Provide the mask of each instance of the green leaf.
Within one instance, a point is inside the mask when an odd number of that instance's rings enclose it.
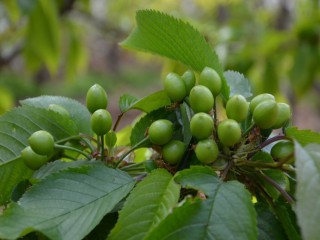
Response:
[[[49,163],[45,165],[38,170],[33,173],[32,178],[34,180],[42,180],[49,176],[53,174],[69,168],[78,168],[82,166],[90,165],[95,164],[100,164],[101,166],[101,161],[91,160],[93,161],[84,160],[80,160],[69,162],[67,162],[59,160],[55,160],[55,161]]]
[[[319,200],[320,192],[320,144],[313,143],[306,146],[302,147],[299,143],[295,142],[295,163],[297,170],[296,206],[295,210],[298,218],[298,222],[301,229],[302,235],[304,239],[312,240],[319,239],[320,233],[320,229],[318,226],[318,222],[320,218],[320,204]]]
[[[30,14],[28,24],[27,26],[26,39],[24,51],[27,62],[30,68],[34,69],[38,69],[44,63],[52,73],[56,72],[59,66],[60,50],[60,33],[58,17],[57,4],[53,1],[42,0],[38,0],[37,4]]]
[[[192,116],[192,111],[188,106],[186,103],[184,103],[180,105],[180,110],[181,114],[182,122],[183,140],[186,145],[190,145],[189,144],[192,138],[192,136],[190,128],[190,123]]]
[[[292,205],[286,202],[283,202],[280,198],[275,202],[274,206],[274,210],[277,217],[277,218],[281,224],[287,235],[288,239],[293,240],[302,240],[299,229],[296,222],[296,218],[295,214],[292,209]]]
[[[139,120],[135,125],[132,130],[130,138],[131,144],[133,146],[142,141],[146,136],[147,130],[153,121],[160,119],[167,119],[172,121],[173,123],[175,120],[175,115],[174,111],[165,108],[161,108],[159,109],[151,112],[146,115]],[[149,147],[150,144],[145,145]]]
[[[251,87],[248,79],[242,74],[241,73],[229,70],[224,72],[224,76],[227,82],[230,89],[230,97],[236,94],[240,94],[244,96],[246,98],[248,98],[252,96]]]
[[[115,207],[117,203],[127,195],[134,186],[134,182],[132,178],[122,171],[94,165],[75,169],[75,168],[54,174],[32,187],[22,197],[17,204],[12,204],[4,213],[0,218],[0,238],[15,239],[32,231],[39,231],[51,239],[59,239],[66,240],[81,239],[89,233],[100,221],[103,217]]]
[[[136,15],[137,26],[129,36],[128,38],[121,43],[121,46],[130,49],[149,52],[155,54],[161,55],[180,62],[190,67],[196,71],[201,72],[205,66],[211,67],[217,71],[223,81],[223,86],[222,93],[223,97],[227,99],[229,95],[229,90],[223,75],[223,70],[216,54],[210,45],[206,41],[204,37],[192,26],[188,23],[182,21],[173,17],[157,11],[151,10],[139,10]]]
[[[135,109],[140,110],[144,112],[149,113],[152,111],[170,104],[171,103],[169,98],[165,92],[165,91],[161,90],[161,91],[156,92],[145,97],[141,99],[138,99],[134,97],[127,94],[124,95],[120,97],[119,104],[121,112],[126,112],[132,109]]]
[[[250,193],[245,189],[243,185],[236,181],[224,182],[217,178],[213,170],[208,167],[202,167],[199,166],[179,172],[175,178],[183,187],[192,188],[203,191],[208,197],[206,200],[187,201],[184,205],[173,210],[173,213],[167,216],[146,238],[146,240],[167,239],[171,239],[178,240],[182,239],[186,240],[197,239],[244,239],[246,240],[257,239],[257,231],[256,214],[251,199]]]
[[[258,239],[261,240],[284,240],[288,239],[280,223],[277,219],[275,215],[271,212],[268,206],[269,205],[257,203],[255,207],[257,213],[258,231]]]
[[[31,172],[19,157],[22,149],[24,149],[28,144],[27,140],[32,133],[41,129],[49,131],[54,136],[55,140],[66,138],[77,133],[75,125],[73,121],[55,112],[29,106],[22,106],[24,107],[15,108],[0,117],[0,126],[1,124],[0,136],[0,205],[9,199],[14,186],[22,180],[30,177]]]
[[[68,45],[68,49],[67,53],[65,66],[66,70],[66,79],[70,80],[74,80],[74,78],[76,74],[86,69],[87,62],[88,58],[86,49],[84,41],[84,36],[82,36],[79,25],[78,27],[74,21],[67,21],[66,23],[67,29],[66,34],[68,34],[68,41],[69,41]]]
[[[311,131],[312,130],[300,130],[296,127],[290,127],[286,129],[286,136],[290,137],[294,139],[299,142],[302,146],[304,146],[310,143],[319,143],[320,145],[320,133]]]
[[[124,207],[120,212],[118,221],[115,227],[112,231],[108,239],[137,240],[143,239],[148,232],[166,217],[177,203],[179,199],[180,190],[180,186],[173,181],[172,175],[163,169],[156,169],[140,183],[136,187],[132,192],[126,201]]]
[[[92,131],[90,127],[90,119],[91,115],[90,113],[84,105],[77,101],[70,98],[63,97],[57,96],[40,96],[38,97],[32,98],[28,98],[20,102],[22,105],[26,105],[31,106],[42,108],[47,108],[51,104],[55,104],[60,105],[67,109],[70,114],[70,117],[75,123],[79,132],[81,133],[92,134]]]
[[[132,105],[134,105],[134,103],[136,103],[139,99],[136,97],[132,96],[128,94],[123,94],[125,95],[120,96],[119,101],[119,107],[121,112],[124,113],[131,109]]]
[[[13,161],[7,161],[7,162],[0,165],[0,180],[1,178],[0,185],[0,205],[2,205],[8,203],[11,198],[12,193],[17,184],[23,180],[23,179],[27,179],[32,175],[32,171],[26,167],[22,159],[18,158]]]

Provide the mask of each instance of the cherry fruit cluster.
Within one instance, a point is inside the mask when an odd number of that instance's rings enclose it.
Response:
[[[198,161],[203,164],[211,164],[221,157],[228,160],[234,159],[234,155],[247,157],[255,152],[261,150],[256,146],[264,141],[259,132],[263,131],[283,128],[289,122],[291,115],[291,110],[288,104],[276,101],[273,95],[266,93],[255,96],[250,101],[240,94],[233,94],[223,105],[223,109],[220,114],[217,109],[217,96],[221,93],[222,85],[222,81],[218,73],[213,69],[209,67],[205,67],[202,71],[197,79],[193,71],[187,70],[184,74],[170,73],[164,78],[164,89],[171,101],[173,106],[178,106],[183,103],[187,104],[191,110],[192,115],[188,126],[182,126],[182,128],[189,127],[192,135],[191,145],[187,146],[179,137],[174,137],[174,123],[166,119],[160,119],[155,121],[150,125],[148,133],[151,142],[161,148],[162,158],[166,163],[173,165],[177,165],[181,163],[182,159],[186,158],[188,152],[192,151],[195,155]],[[273,158],[277,161],[284,158],[288,158],[293,152],[293,143],[289,141],[281,141],[274,146],[271,152]],[[254,142],[252,144],[253,132],[257,135]],[[241,156],[241,151],[246,153]]]

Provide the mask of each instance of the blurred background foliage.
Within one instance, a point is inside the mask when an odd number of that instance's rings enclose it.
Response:
[[[175,63],[146,54],[129,52],[120,48],[117,44],[126,38],[135,25],[135,12],[140,9],[156,9],[186,20],[200,30],[217,52],[225,69],[231,69],[241,72],[251,81],[254,93],[268,92],[274,94],[280,100],[287,101],[292,105],[295,116],[293,124],[315,130],[320,130],[320,80],[320,0],[160,0],[156,1],[142,0],[0,0],[0,114],[13,107],[22,98],[43,94],[64,95],[82,100],[89,86],[97,82],[106,88],[112,101],[111,111],[116,111],[118,97],[126,92],[141,97],[154,90],[161,88],[161,74],[174,69],[178,71],[182,67]]]

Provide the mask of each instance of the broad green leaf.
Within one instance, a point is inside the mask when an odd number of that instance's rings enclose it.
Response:
[[[208,196],[205,200],[188,201],[181,207],[174,209],[172,214],[168,215],[146,238],[146,240],[167,239],[181,240],[202,239],[242,239],[249,240],[257,239],[257,228],[256,215],[250,195],[243,185],[236,181],[225,182],[221,181],[209,167],[194,167],[179,172],[175,178],[183,187],[192,188],[202,191]]]
[[[274,211],[286,234],[289,240],[300,240],[302,239],[300,233],[299,227],[297,225],[296,220],[296,216],[292,209],[292,205],[286,202],[285,202],[279,198],[275,203],[274,206]]]
[[[72,240],[81,239],[89,233],[100,221],[103,217],[115,207],[117,203],[127,195],[134,186],[134,182],[132,178],[122,171],[95,165],[78,168],[74,168],[51,175],[44,180],[30,188],[17,203],[12,204],[4,213],[0,218],[0,238],[14,239],[33,231],[39,231],[51,239]]]
[[[284,240],[288,239],[280,223],[277,219],[275,215],[271,212],[268,206],[269,205],[257,203],[255,207],[257,213],[258,231],[258,239],[261,240]]]
[[[144,237],[149,231],[166,217],[177,203],[179,199],[180,190],[180,186],[173,181],[172,175],[163,169],[157,169],[139,183],[132,192],[125,202],[124,207],[120,212],[118,221],[111,233],[108,239],[137,240],[143,239]]]
[[[222,94],[225,99],[227,99],[229,95],[229,90],[223,75],[223,70],[216,54],[210,45],[206,41],[204,37],[192,26],[188,23],[182,21],[173,17],[157,11],[151,10],[139,10],[136,15],[137,26],[129,36],[128,38],[121,43],[121,46],[130,49],[149,52],[152,53],[167,57],[180,62],[190,67],[196,71],[201,72],[205,66],[211,67],[217,71],[223,81],[223,87]]]
[[[22,159],[19,158],[14,160],[5,162],[0,165],[0,180],[1,178],[0,185],[0,206],[10,201],[12,193],[17,184],[24,179],[28,178],[32,175],[32,171],[26,167]]]
[[[41,129],[49,131],[54,136],[55,140],[66,138],[77,133],[75,125],[73,121],[54,112],[29,106],[24,106],[22,107],[16,108],[5,114],[0,117],[0,126],[1,124],[0,134],[0,205],[9,199],[14,186],[22,180],[30,177],[31,172],[24,164],[19,157],[22,149],[23,149],[28,145],[27,141],[30,135],[34,132]]]
[[[224,76],[227,82],[230,89],[230,97],[236,94],[240,94],[244,96],[246,98],[248,98],[252,96],[251,87],[248,79],[242,74],[241,73],[229,70],[224,72]]]
[[[44,63],[52,73],[56,72],[59,66],[60,50],[60,33],[58,17],[57,5],[55,1],[38,0],[36,5],[30,14],[28,24],[27,23],[26,39],[24,51],[27,62],[30,68],[34,69],[38,68]]]
[[[302,146],[304,146],[310,143],[319,143],[320,145],[320,133],[318,132],[314,132],[310,130],[300,130],[296,127],[290,127],[286,129],[286,136],[290,137],[294,139],[299,142]]]
[[[139,120],[134,126],[132,130],[130,138],[131,143],[132,147],[141,141],[146,137],[147,131],[152,122],[156,120],[165,118],[174,122],[175,118],[175,114],[172,110],[164,108],[159,109],[151,112],[146,115]],[[146,145],[147,146],[151,144]]]
[[[55,160],[55,161],[49,163],[45,165],[38,170],[33,173],[32,178],[34,180],[42,180],[49,176],[53,174],[69,168],[76,168],[87,165],[97,164],[101,164],[101,161],[97,161],[93,160],[92,161],[84,160],[80,160],[68,162],[63,161],[59,160]]]
[[[70,114],[70,117],[75,123],[79,132],[81,133],[92,134],[92,131],[90,127],[90,113],[84,105],[77,101],[69,98],[57,96],[41,96],[33,98],[28,98],[22,101],[21,102],[22,105],[27,105],[42,108],[47,108],[51,104],[57,104],[62,106],[67,109]]]
[[[313,143],[302,147],[299,143],[295,142],[295,163],[297,170],[297,180],[296,197],[297,201],[295,210],[298,218],[298,222],[301,229],[302,235],[304,239],[313,240],[319,239],[320,233],[320,227],[319,229],[318,224],[320,217],[320,203],[319,199],[320,193],[320,144]]]
[[[121,112],[125,112],[134,109],[140,110],[144,112],[149,113],[152,111],[170,104],[170,100],[165,91],[161,90],[161,91],[156,92],[145,97],[141,99],[137,99],[131,96],[126,94],[121,97],[120,100],[120,104],[119,102]]]

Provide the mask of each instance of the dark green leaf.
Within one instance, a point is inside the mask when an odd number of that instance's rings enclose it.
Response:
[[[240,239],[249,240],[257,239],[257,228],[256,215],[250,195],[243,185],[236,181],[222,182],[209,167],[193,167],[193,168],[181,171],[176,177],[176,181],[189,188],[194,188],[203,192],[209,197],[205,200],[196,199],[195,201],[188,200],[183,206],[175,208],[172,213],[165,218],[146,238],[146,240],[167,239],[181,240],[206,239]]]
[[[205,66],[211,67],[217,71],[223,81],[222,95],[226,100],[229,95],[229,90],[223,75],[222,67],[215,52],[200,33],[195,28],[189,24],[173,17],[157,11],[151,10],[139,10],[136,16],[137,26],[126,40],[121,43],[123,47],[136,50],[149,52],[170,58],[178,61],[186,65],[199,72],[201,72]]]
[[[12,191],[16,184],[22,180],[30,177],[31,172],[19,157],[21,152],[28,144],[27,140],[32,133],[41,129],[49,131],[54,136],[55,140],[58,140],[77,134],[76,126],[70,118],[64,117],[55,112],[29,106],[24,106],[22,107],[16,108],[5,114],[0,117],[0,126],[1,124],[0,136],[0,204],[2,204],[9,199]]]
[[[143,239],[146,234],[149,231],[166,217],[177,203],[179,199],[180,186],[173,181],[172,175],[163,169],[156,169],[140,183],[136,187],[132,192],[126,201],[124,207],[120,212],[119,216],[119,220],[110,235],[108,239],[120,239],[124,240],[128,239],[132,240],[136,239],[137,240]]]
[[[292,205],[289,204],[280,200],[280,197],[279,199],[274,205],[274,210],[276,215],[284,230],[287,235],[288,239],[293,240],[300,240],[302,239],[300,235],[299,229],[297,225],[296,220],[295,214],[292,209]]]
[[[172,214],[168,215],[146,238],[147,240],[166,239],[183,240],[200,239],[242,239],[249,240],[257,239],[257,231],[256,214],[251,200],[251,196],[241,183],[235,181],[223,182],[217,178],[213,170],[208,167],[201,167],[199,166],[179,172],[175,178],[182,186],[202,191],[209,197],[205,200],[195,200],[194,202],[188,201],[181,207],[174,209]]]
[[[286,129],[286,136],[290,137],[294,139],[299,142],[302,146],[304,146],[310,143],[320,143],[320,133],[311,131],[312,130],[300,130],[296,127],[290,127]]]
[[[297,201],[295,210],[298,218],[298,222],[301,229],[302,235],[304,239],[313,240],[319,239],[320,233],[320,229],[318,226],[318,222],[320,218],[320,200],[319,202],[320,190],[320,144],[313,143],[302,147],[299,143],[295,142],[295,162],[297,170],[297,176],[296,197]]]
[[[258,239],[261,240],[284,240],[288,239],[280,223],[275,216],[270,210],[267,204],[262,204],[256,203],[255,208],[257,213],[258,231]]]
[[[183,140],[186,145],[190,145],[189,144],[192,138],[192,136],[190,128],[190,122],[192,117],[192,113],[190,108],[189,107],[186,103],[184,103],[180,105],[180,110],[181,114],[182,122]]]
[[[31,178],[34,180],[42,180],[49,176],[49,175],[65,170],[69,168],[77,168],[82,166],[95,164],[100,165],[102,165],[101,161],[96,161],[94,160],[90,161],[84,160],[80,160],[69,162],[67,162],[59,160],[55,160],[55,161],[49,163],[40,168],[39,170],[35,171]]]
[[[4,213],[0,218],[0,238],[4,238],[15,239],[32,231],[37,231],[41,232],[51,239],[59,239],[66,240],[81,239],[87,235],[101,220],[104,216],[114,208],[118,202],[128,194],[134,185],[133,179],[125,173],[118,170],[94,165],[80,168],[74,168],[51,175],[44,180],[30,188],[23,196],[17,204],[12,204]]]
[[[92,134],[92,131],[90,127],[90,113],[84,105],[77,101],[69,98],[57,96],[38,96],[40,97],[30,98],[26,99],[22,101],[21,102],[22,105],[27,105],[42,108],[47,108],[51,104],[55,104],[60,105],[67,109],[70,114],[70,117],[75,123],[79,132],[81,133]]]
[[[229,70],[224,72],[224,76],[227,82],[230,89],[230,97],[236,94],[240,94],[244,96],[246,98],[248,98],[252,96],[251,87],[248,79],[242,74],[241,73]]]

